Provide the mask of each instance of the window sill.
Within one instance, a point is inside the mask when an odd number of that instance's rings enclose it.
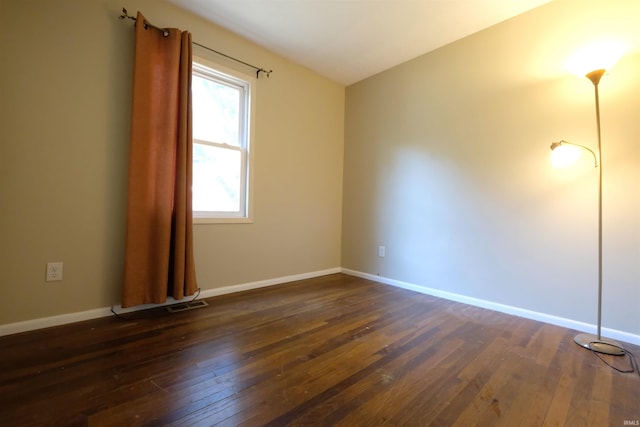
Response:
[[[193,217],[193,225],[206,224],[239,224],[243,223],[246,224],[253,223],[253,218],[213,218]]]

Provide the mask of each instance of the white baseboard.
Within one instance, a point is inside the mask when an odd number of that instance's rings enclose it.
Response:
[[[65,314],[42,318],[7,324],[0,325],[0,336],[8,335],[40,329],[87,320],[113,315],[110,310],[110,308],[100,308],[79,312]]]
[[[248,283],[219,288],[210,289],[201,292],[201,297],[204,298],[233,293],[265,287],[302,280],[339,273],[343,270],[339,267],[335,268],[296,275],[287,276]]]
[[[178,302],[189,301],[194,297],[191,296],[178,301],[170,297],[162,304],[147,304],[129,308],[123,308],[119,305],[80,312],[59,315],[2,325],[0,325],[0,336],[4,336],[24,332],[66,324],[113,315],[112,310],[119,314],[125,313],[174,304]],[[199,298],[204,298],[233,293],[307,279],[333,274],[341,272],[341,268],[337,267],[336,268],[275,278],[259,281],[205,290],[201,291]]]
[[[470,305],[484,308],[543,322],[592,334],[596,333],[596,326],[586,323],[520,308],[417,285],[362,272],[338,267],[330,269],[300,274],[229,286],[204,290],[200,293],[199,298],[206,298],[265,287],[342,272],[342,273],[375,281],[381,283]],[[174,304],[183,301],[190,301],[192,296],[179,301],[169,298],[165,304],[148,304],[124,309],[119,305],[25,321],[8,324],[0,325],[0,336],[4,336],[24,332],[113,315],[112,309],[119,314]],[[634,344],[640,345],[640,335],[602,327],[602,332],[606,337]]]
[[[502,304],[449,292],[426,287],[353,270],[342,268],[341,272],[350,275],[367,279],[381,283],[441,298],[466,304],[534,320],[584,332],[594,334],[597,332],[597,326],[544,313],[537,312],[517,307]],[[638,345],[640,345],[640,336],[623,331],[606,328],[602,328],[602,334],[608,338]]]

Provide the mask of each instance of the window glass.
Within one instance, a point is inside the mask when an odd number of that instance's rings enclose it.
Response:
[[[237,150],[231,150],[195,142],[193,148],[193,210],[198,211],[221,212],[237,212],[241,210],[240,201],[241,193],[240,189],[241,183],[241,152]]]
[[[240,99],[241,93],[238,88],[232,87],[195,75],[192,80],[193,122],[193,135],[194,139],[240,146],[239,136],[240,118]]]

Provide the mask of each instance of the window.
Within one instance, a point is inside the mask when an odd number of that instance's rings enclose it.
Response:
[[[194,222],[250,222],[250,176],[251,168],[250,143],[252,91],[255,85],[248,78],[238,78],[237,73],[227,70],[223,73],[220,66],[211,67],[205,60],[198,59],[193,63],[192,78],[193,123],[193,181],[192,185]]]

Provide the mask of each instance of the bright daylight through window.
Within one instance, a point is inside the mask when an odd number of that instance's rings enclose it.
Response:
[[[196,222],[249,221],[250,143],[250,119],[252,86],[249,80],[215,70],[198,62],[194,62],[192,80],[193,122],[193,215]]]

